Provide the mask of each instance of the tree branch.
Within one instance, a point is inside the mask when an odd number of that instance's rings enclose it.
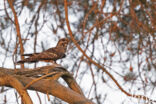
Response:
[[[58,65],[53,65],[49,66],[41,67],[34,69],[18,69],[14,70],[3,68],[0,67],[0,72],[3,72],[10,75],[11,76],[15,78],[23,84],[23,86],[27,86],[28,87],[23,87],[22,89],[26,88],[30,90],[33,90],[42,92],[46,94],[48,94],[47,93],[59,98],[71,104],[94,104],[94,103],[87,99],[82,92],[81,88],[78,85],[70,73],[64,68]],[[68,88],[60,84],[57,80],[57,79],[61,77],[66,81],[66,82],[70,88]],[[5,86],[12,87],[11,85],[9,84],[3,83],[5,84],[1,83],[0,82],[0,86]],[[3,78],[0,73],[0,81],[4,79]],[[14,83],[14,81],[11,82]],[[13,85],[13,89],[14,87]]]
[[[17,91],[21,97],[24,104],[33,104],[31,99],[26,90],[24,90],[24,86],[20,83],[22,82],[18,82],[20,81],[18,80],[14,77],[10,75],[7,74],[7,73],[0,71],[0,85],[3,86],[10,86],[16,89]]]
[[[110,77],[122,92],[128,96],[140,99],[141,98],[145,100],[146,102],[147,100],[152,102],[156,102],[156,100],[153,100],[143,95],[134,95],[128,92],[124,89],[122,87],[114,77],[112,74],[107,71],[104,67],[93,60],[88,56],[85,52],[78,44],[74,38],[72,31],[70,27],[68,16],[68,13],[67,0],[64,0],[65,17],[66,21],[66,22],[69,33],[71,39],[75,45],[79,50],[89,61],[100,69],[104,70],[102,71],[104,72]]]
[[[15,24],[17,35],[19,40],[20,48],[21,59],[23,60],[24,58],[25,57],[21,55],[24,54],[24,50],[21,36],[19,23],[18,20],[18,16],[17,18],[16,12],[13,5],[13,0],[8,0],[8,2],[13,13],[14,17]],[[21,64],[21,68],[24,68],[24,64]]]

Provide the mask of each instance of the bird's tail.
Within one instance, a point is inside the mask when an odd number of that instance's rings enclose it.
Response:
[[[16,64],[20,64],[29,63],[34,63],[38,61],[30,58],[25,58],[27,59],[21,60],[16,62]]]
[[[21,60],[19,61],[17,61],[16,64],[24,64],[26,62]]]

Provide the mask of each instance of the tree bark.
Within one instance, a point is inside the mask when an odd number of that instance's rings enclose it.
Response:
[[[25,91],[25,88],[27,88],[26,90],[33,90],[38,91],[43,93],[52,95],[61,99],[64,101],[68,102],[70,104],[95,104],[85,97],[81,89],[76,82],[72,76],[67,70],[62,67],[53,65],[54,66],[49,66],[41,67],[31,70],[32,69],[26,70],[28,69],[18,70],[19,69],[14,70],[3,68],[0,67],[0,72],[4,74],[0,74],[0,86],[3,86],[12,87],[16,89],[22,97],[23,96],[20,92],[20,90],[24,90]],[[5,80],[4,76],[7,76],[5,75],[12,76],[8,79],[12,78],[11,79],[13,78],[21,84],[21,86],[27,86],[29,83],[29,86],[28,87],[16,87],[16,83],[13,87],[13,85],[9,83],[4,83]],[[61,77],[66,81],[67,85],[68,83],[69,88],[66,87],[60,84],[57,80],[57,79]],[[10,82],[14,83],[16,81],[12,80],[8,82]],[[27,104],[32,104],[30,103],[24,103]],[[40,76],[46,76],[44,77],[40,78],[42,77]],[[51,73],[53,74],[48,74]]]

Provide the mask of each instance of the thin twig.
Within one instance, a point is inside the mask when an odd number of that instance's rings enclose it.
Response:
[[[76,46],[81,52],[89,61],[100,69],[101,69],[111,78],[121,91],[127,95],[128,96],[134,97],[135,98],[139,98],[140,99],[141,98],[147,101],[147,100],[152,102],[156,102],[156,100],[153,100],[148,97],[147,97],[143,95],[135,95],[131,94],[123,89],[121,86],[111,73],[110,73],[102,66],[93,60],[85,53],[83,49],[79,46],[74,38],[72,31],[70,27],[68,16],[68,15],[67,0],[64,0],[65,17],[66,21],[66,22],[69,33],[70,36],[72,41],[73,41]],[[110,15],[110,17],[106,18],[107,19],[113,16],[114,15]],[[104,19],[104,20],[99,23],[104,23],[102,22],[106,19]],[[98,25],[97,23],[96,25]],[[91,29],[92,31],[92,28]]]

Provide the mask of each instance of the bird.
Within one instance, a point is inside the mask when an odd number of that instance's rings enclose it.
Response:
[[[56,63],[56,60],[60,59],[65,58],[66,55],[65,55],[69,41],[69,39],[67,38],[63,38],[59,40],[56,46],[57,47],[53,47],[46,50],[40,53],[35,53],[31,54],[33,53],[27,54],[23,54],[23,56],[29,56],[29,57],[22,60],[15,62],[18,64],[31,63],[35,63],[40,61],[49,62]]]

